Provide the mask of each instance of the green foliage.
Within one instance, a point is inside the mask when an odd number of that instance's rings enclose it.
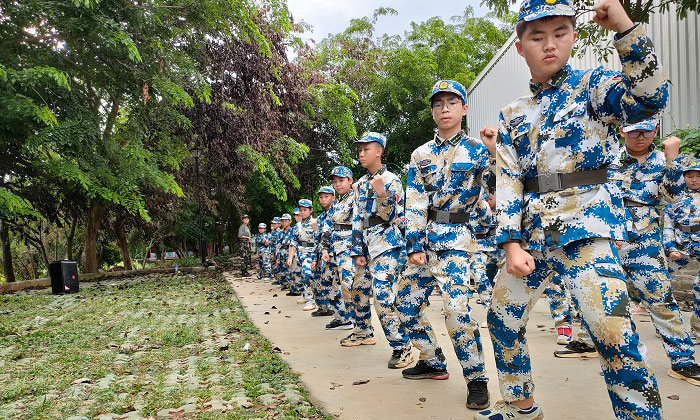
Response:
[[[693,128],[687,127],[683,129],[678,129],[670,133],[669,135],[679,137],[681,140],[681,152],[684,153],[689,154],[695,157],[700,157],[700,127]]]

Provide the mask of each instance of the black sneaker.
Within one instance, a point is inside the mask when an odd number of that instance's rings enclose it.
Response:
[[[411,353],[411,347],[403,349],[397,349],[393,350],[392,355],[388,362],[388,367],[391,369],[396,369],[403,368],[407,366],[413,362],[413,357]]]
[[[672,377],[678,379],[683,380],[691,384],[696,386],[700,386],[700,367],[695,363],[688,365],[681,368],[673,368],[669,369],[668,374]]]
[[[590,346],[580,341],[573,341],[567,344],[563,350],[558,350],[554,352],[554,356],[560,358],[594,358],[598,356],[598,353],[595,347]]]
[[[325,326],[326,329],[331,330],[348,330],[353,328],[352,322],[348,321],[349,322],[343,322],[339,319],[335,319]]]
[[[414,367],[402,370],[402,374],[404,378],[417,380],[420,379],[425,379],[444,380],[449,378],[449,373],[444,369],[435,368],[431,367],[423,360],[419,360],[417,364]]]
[[[334,311],[328,308],[320,308],[310,314],[314,317],[319,317],[332,316],[336,313]]]
[[[297,293],[293,291],[289,291],[290,292],[286,293],[286,296],[301,296],[301,293]]]
[[[487,386],[487,382],[485,381],[474,380],[467,383],[468,393],[466,406],[471,409],[484,409],[490,406],[489,399],[489,392]]]

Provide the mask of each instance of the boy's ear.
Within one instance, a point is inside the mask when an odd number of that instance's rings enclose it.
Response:
[[[523,48],[522,44],[520,40],[519,40],[515,42],[516,49],[519,55],[523,56],[524,58]]]
[[[462,113],[464,117],[467,113],[469,107],[468,104],[465,103],[463,106],[463,111]]]

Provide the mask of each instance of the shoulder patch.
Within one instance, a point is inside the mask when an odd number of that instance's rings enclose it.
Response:
[[[432,159],[424,159],[418,162],[417,163],[418,166],[422,167],[430,165],[432,161],[430,160]]]
[[[510,124],[513,127],[520,125],[525,119],[525,115],[522,115],[511,119]]]

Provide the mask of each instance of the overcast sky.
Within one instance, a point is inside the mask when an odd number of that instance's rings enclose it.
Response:
[[[330,33],[337,33],[346,29],[351,19],[369,16],[379,7],[390,7],[397,10],[398,15],[379,18],[377,34],[387,33],[392,35],[397,34],[402,34],[409,29],[411,21],[422,22],[433,16],[440,16],[447,20],[454,15],[461,15],[467,5],[471,5],[475,9],[475,16],[482,16],[489,12],[487,8],[479,6],[480,0],[445,0],[436,2],[425,0],[288,0],[288,6],[296,21],[302,20],[313,26],[311,32],[304,34],[303,38],[307,39],[311,38],[318,42],[324,38]]]

